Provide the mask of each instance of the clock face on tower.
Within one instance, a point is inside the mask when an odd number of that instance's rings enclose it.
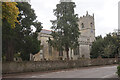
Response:
[[[91,30],[91,33],[93,33],[93,30]]]

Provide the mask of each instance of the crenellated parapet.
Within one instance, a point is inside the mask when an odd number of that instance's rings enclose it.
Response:
[[[94,12],[93,15],[89,15],[88,12],[89,11],[86,11],[86,15],[81,16],[80,19],[87,17],[95,19],[94,18]]]

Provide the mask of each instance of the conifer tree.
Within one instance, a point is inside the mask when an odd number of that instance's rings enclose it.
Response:
[[[54,11],[54,15],[55,15],[57,19],[55,20],[53,20],[51,21],[53,25],[51,28],[52,30],[52,34],[51,34],[53,38],[53,40],[49,39],[49,43],[60,52],[64,50],[66,51],[67,59],[69,59],[69,49],[72,49],[77,47],[78,45],[78,39],[80,32],[79,34],[78,22],[77,24],[78,19],[78,15],[76,14],[75,13],[74,9],[76,6],[74,2],[61,2],[61,3],[56,5],[57,8]]]

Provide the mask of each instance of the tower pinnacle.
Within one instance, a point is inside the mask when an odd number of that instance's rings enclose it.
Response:
[[[88,16],[88,11],[86,11],[86,16]]]

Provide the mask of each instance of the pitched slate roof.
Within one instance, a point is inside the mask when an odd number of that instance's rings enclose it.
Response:
[[[51,34],[51,30],[42,29],[41,32],[42,33],[47,34]]]

